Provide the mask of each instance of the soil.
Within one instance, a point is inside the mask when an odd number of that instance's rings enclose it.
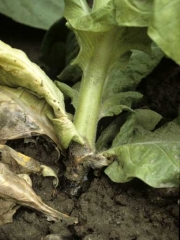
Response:
[[[75,196],[70,196],[67,192],[67,186],[63,182],[63,173],[62,156],[58,159],[58,152],[52,144],[42,137],[35,137],[24,141],[24,139],[9,141],[7,144],[18,151],[34,158],[42,163],[52,167],[55,171],[59,171],[60,184],[55,195],[51,178],[43,178],[36,175],[32,175],[33,187],[34,191],[42,198],[45,203],[58,210],[69,215],[78,217],[79,223],[75,225],[68,225],[62,222],[56,223],[48,222],[43,215],[28,208],[22,207],[15,214],[13,223],[0,226],[0,240],[41,240],[45,239],[94,240],[175,240],[179,239],[179,216],[178,191],[173,189],[153,189],[137,179],[125,184],[117,184],[110,181],[103,171],[97,175],[92,171],[79,193]],[[141,104],[142,107],[147,106],[160,113],[167,119],[171,119],[177,116],[180,103],[180,77],[180,68],[172,61],[168,59],[163,59],[158,67],[139,85],[138,90],[145,94],[144,100]],[[45,32],[41,30],[31,28],[14,22],[6,17],[0,15],[1,26],[0,39],[14,47],[22,49],[26,52],[29,57],[33,61],[38,63],[40,45]],[[44,237],[52,233],[51,237]]]

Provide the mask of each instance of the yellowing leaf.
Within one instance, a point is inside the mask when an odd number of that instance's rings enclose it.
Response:
[[[0,85],[7,86],[13,88],[17,88],[21,87],[25,89],[35,95],[39,98],[42,98],[52,107],[54,114],[53,118],[51,112],[47,112],[47,115],[53,123],[56,133],[63,147],[67,148],[69,144],[72,139],[82,144],[83,140],[79,135],[76,130],[73,124],[69,119],[67,114],[65,110],[63,94],[60,91],[54,84],[38,66],[30,61],[27,57],[25,53],[19,50],[11,48],[10,46],[0,41]]]

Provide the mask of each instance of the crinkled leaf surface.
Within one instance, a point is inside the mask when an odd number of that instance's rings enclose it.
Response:
[[[64,5],[64,1],[62,0],[50,0],[52,1],[44,0],[37,0],[39,1],[34,0],[28,1],[30,0],[18,0],[14,1],[8,0],[1,0],[0,7],[0,12],[4,14],[18,22],[34,27],[40,28],[43,29],[47,29],[57,20],[61,17],[63,16]]]
[[[132,115],[122,128],[120,132],[118,137],[114,140],[112,148],[103,153],[103,154],[116,160],[105,170],[105,171],[112,181],[119,182],[125,182],[129,181],[133,178],[136,177],[142,180],[152,187],[160,188],[171,187],[179,187],[180,165],[180,119],[176,119],[175,121],[169,123],[153,132],[147,130],[140,126],[140,122],[136,122],[137,119],[134,113]]]
[[[7,140],[20,138],[24,138],[39,134],[48,136],[60,147],[61,147],[60,143],[54,131],[52,124],[46,115],[46,112],[51,112],[53,113],[51,107],[42,99],[40,99],[34,95],[23,89],[15,89],[3,86],[0,86],[0,140]]]
[[[29,91],[33,94],[40,98],[42,98],[52,107],[55,117],[55,119],[50,112],[46,113],[49,118],[53,124],[54,128],[59,139],[63,147],[67,148],[69,144],[72,139],[80,143],[84,143],[82,139],[77,132],[72,122],[68,118],[68,116],[65,110],[63,94],[60,91],[54,84],[38,66],[30,61],[25,54],[25,53],[19,50],[11,48],[10,46],[0,41],[0,75],[1,73],[0,81],[0,85],[16,88],[21,87]]]

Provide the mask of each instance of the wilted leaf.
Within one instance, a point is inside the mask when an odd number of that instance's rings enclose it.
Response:
[[[2,85],[14,88],[22,87],[38,97],[38,98],[42,98],[52,107],[54,114],[48,111],[46,114],[52,123],[59,140],[64,148],[67,148],[69,144],[72,139],[82,144],[84,142],[77,132],[74,125],[69,119],[67,114],[65,110],[63,94],[60,91],[54,84],[36,64],[32,63],[22,51],[12,48],[6,44],[0,41],[0,72],[1,76],[0,81],[0,85]]]
[[[56,187],[58,186],[59,182],[59,180],[57,176],[53,170],[49,167],[44,165],[41,165],[41,172],[44,177],[54,177],[55,179],[53,181],[53,186]]]
[[[52,124],[48,118],[47,119],[46,112],[48,111],[53,113],[50,107],[43,99],[39,99],[35,96],[23,89],[14,89],[6,87],[0,86],[0,130],[1,128],[0,135],[0,140],[8,140],[20,138],[24,138],[29,137],[35,135],[46,135],[52,139],[59,147],[61,147],[60,143],[54,131]]]
[[[5,201],[4,199],[0,198],[0,226],[5,224],[13,222],[13,216],[16,212],[20,206],[15,203],[14,201],[9,201],[11,200]]]
[[[0,145],[0,149],[1,159],[0,157],[1,162],[7,165],[10,170],[17,174],[32,173],[39,173],[43,175],[44,176],[50,176],[55,178],[55,184],[57,187],[58,183],[58,178],[54,171],[49,167],[44,165],[42,165],[37,161],[36,160],[21,153],[16,151],[8,146],[4,145]]]
[[[9,217],[8,215],[7,221],[9,222],[11,221],[11,217],[14,213],[14,211],[12,211],[13,203],[14,203],[32,208],[41,212],[47,216],[47,220],[52,221],[58,221],[62,220],[73,223],[77,223],[77,219],[72,217],[72,218],[65,214],[63,214],[53,209],[47,205],[43,203],[41,199],[35,193],[26,181],[22,178],[21,178],[12,172],[2,163],[0,163],[0,196],[4,199],[11,202],[9,208],[11,212],[12,213],[8,213]],[[6,217],[4,217],[2,222],[0,222],[0,224],[4,224],[6,222],[4,218]],[[6,204],[6,200],[5,203],[3,204]]]
[[[40,173],[41,171],[41,167],[40,163],[36,161],[32,158],[25,155],[21,153],[16,151],[8,146],[4,145],[0,145],[0,151],[1,157],[0,159],[2,163],[7,165],[9,169],[15,173],[19,174],[22,173]]]
[[[0,12],[4,14],[18,22],[29,25],[30,26],[44,29],[48,29],[53,23],[63,15],[64,5],[64,1],[62,0],[50,0],[52,1],[44,0],[37,0],[39,1],[34,0],[28,1],[30,0],[18,0],[14,1],[8,0],[1,0],[0,8]]]

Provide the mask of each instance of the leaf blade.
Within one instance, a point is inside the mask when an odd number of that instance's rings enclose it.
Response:
[[[57,20],[62,16],[63,16],[64,5],[64,1],[52,0],[50,2],[47,0],[38,0],[40,1],[32,0],[31,1],[25,0],[18,0],[14,1],[8,0],[1,0],[0,8],[0,12],[13,19],[18,22],[29,25],[30,26],[43,29],[47,29]]]
[[[44,98],[46,101],[52,108],[54,112],[55,118],[49,113],[46,115],[50,118],[51,122],[53,119],[56,120],[55,129],[57,129],[57,135],[63,147],[67,148],[69,144],[72,139],[82,144],[84,143],[83,139],[78,133],[74,125],[69,119],[67,114],[65,110],[63,94],[60,91],[55,85],[37,65],[33,63],[27,58],[26,54],[19,50],[11,48],[10,46],[0,41],[0,70],[1,76],[0,81],[0,85],[16,88],[21,87],[29,91],[40,98]],[[67,133],[64,136],[64,130]]]
[[[179,183],[180,170],[179,166],[180,162],[180,130],[179,117],[177,119],[169,123],[153,132],[151,132],[142,128],[137,128],[135,132],[132,130],[136,127],[133,124],[129,133],[124,142],[122,142],[123,136],[122,134],[121,139],[118,146],[116,145],[103,153],[108,155],[106,156],[117,159],[104,171],[113,181],[120,182],[126,182],[130,180],[135,177],[139,178],[145,182],[149,185],[153,187],[159,188],[168,187],[178,187]],[[129,125],[124,128],[126,129]]]

